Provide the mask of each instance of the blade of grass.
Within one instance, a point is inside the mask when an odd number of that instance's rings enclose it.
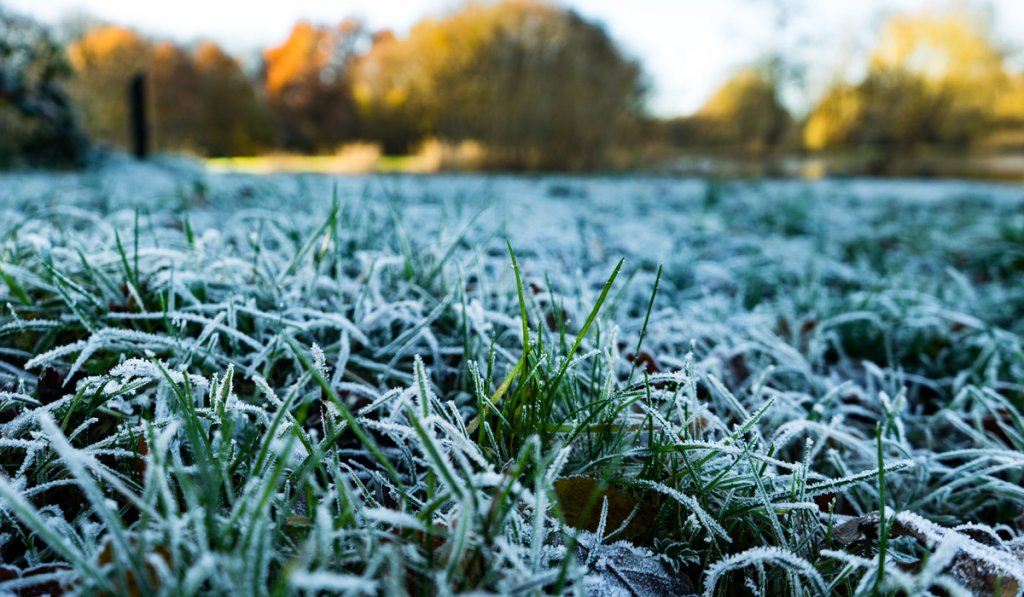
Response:
[[[364,445],[374,458],[385,470],[387,474],[399,489],[403,499],[407,499],[407,492],[404,482],[392,464],[382,452],[377,444],[364,430],[350,410],[304,352],[299,348],[294,339],[284,336],[284,341],[289,347],[294,355],[306,370],[320,386],[337,408],[342,418],[360,442]]]
[[[12,277],[0,265],[0,276],[14,295],[26,306],[32,306],[33,302],[29,296],[22,287],[18,284],[16,280]]]

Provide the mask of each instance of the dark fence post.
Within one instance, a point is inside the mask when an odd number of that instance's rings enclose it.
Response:
[[[132,77],[129,90],[131,126],[133,147],[133,153],[137,159],[146,159],[149,152],[149,140],[146,110],[145,75],[140,73]]]

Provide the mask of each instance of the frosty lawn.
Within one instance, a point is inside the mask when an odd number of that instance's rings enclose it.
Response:
[[[116,594],[444,594],[474,591],[595,594],[923,594],[1020,594],[1024,585],[1024,193],[1021,187],[912,182],[712,183],[658,179],[327,177],[207,175],[185,163],[153,166],[115,165],[88,174],[0,176],[0,553],[0,593],[40,590]]]

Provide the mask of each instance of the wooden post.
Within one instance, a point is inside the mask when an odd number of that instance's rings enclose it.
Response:
[[[130,78],[129,95],[133,155],[138,159],[143,160],[147,158],[149,153],[149,135],[146,111],[145,74],[139,73]]]

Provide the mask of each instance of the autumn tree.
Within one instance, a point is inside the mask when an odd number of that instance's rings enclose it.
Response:
[[[811,149],[857,145],[873,145],[887,147],[912,147],[921,144],[964,147],[990,131],[1000,118],[1000,107],[1013,84],[1005,69],[1004,53],[993,41],[987,14],[961,8],[941,13],[897,14],[887,20],[870,58],[868,75],[855,85],[838,83],[826,92],[809,116],[804,129],[804,143]]]
[[[436,134],[436,124],[428,119],[436,110],[432,106],[427,73],[432,69],[413,63],[427,59],[414,44],[418,36],[411,36],[406,40],[400,40],[390,31],[383,31],[374,35],[371,48],[368,53],[360,57],[355,68],[353,93],[366,136],[381,144],[386,154],[403,154],[409,152],[417,142],[427,135]]]
[[[242,69],[238,61],[215,44],[207,42],[199,46],[195,52],[194,59],[197,76],[196,102],[200,108],[195,119],[193,142],[205,156],[253,155],[266,147],[271,140],[272,134],[269,114],[251,80]]]
[[[996,101],[994,109],[996,118],[1003,122],[1020,126],[1024,126],[1024,72],[1020,72],[1010,78],[1004,90]]]
[[[68,47],[68,59],[76,74],[69,83],[69,91],[82,116],[85,127],[93,137],[124,147],[128,146],[130,139],[126,93],[128,83],[133,76],[145,72],[152,50],[148,41],[131,29],[117,26],[103,26],[91,30]]]
[[[86,126],[95,137],[124,148],[129,143],[127,88],[134,74],[145,74],[154,147],[165,151],[183,151],[205,156],[239,155],[256,153],[266,148],[272,140],[270,116],[260,91],[238,62],[214,43],[202,43],[192,52],[170,42],[152,43],[131,29],[105,25],[88,30],[68,47],[68,56],[74,72],[70,87],[76,106],[83,114]]]
[[[153,142],[154,146],[164,150],[181,151],[194,150],[196,146],[197,116],[202,110],[200,102],[200,75],[190,54],[182,48],[170,42],[163,42],[153,48],[148,67],[148,77],[151,89]]]
[[[639,65],[623,56],[604,30],[568,10],[534,0],[508,0],[494,4],[471,3],[442,19],[426,19],[417,24],[403,41],[388,37],[379,41],[359,64],[356,91],[371,137],[389,116],[415,127],[418,135],[436,135],[448,141],[475,140],[484,144],[492,166],[521,169],[585,168],[600,165],[633,116],[639,112],[643,90]],[[381,135],[393,141],[400,136],[389,130]]]
[[[861,129],[865,119],[865,97],[857,85],[835,84],[829,88],[819,100],[804,124],[803,135],[804,144],[808,149],[817,150],[835,147],[850,147],[861,143]]]
[[[725,82],[698,111],[695,116],[696,135],[700,143],[705,146],[720,146],[757,151],[761,151],[780,145],[791,124],[791,117],[780,101],[777,81],[771,65],[743,68]]]
[[[264,85],[266,94],[280,127],[283,146],[289,149],[310,152],[336,149],[338,145],[359,135],[359,120],[352,95],[351,68],[365,34],[360,22],[349,19],[332,28],[319,26],[303,21],[294,26],[288,38],[282,45],[266,50],[264,54]]]

